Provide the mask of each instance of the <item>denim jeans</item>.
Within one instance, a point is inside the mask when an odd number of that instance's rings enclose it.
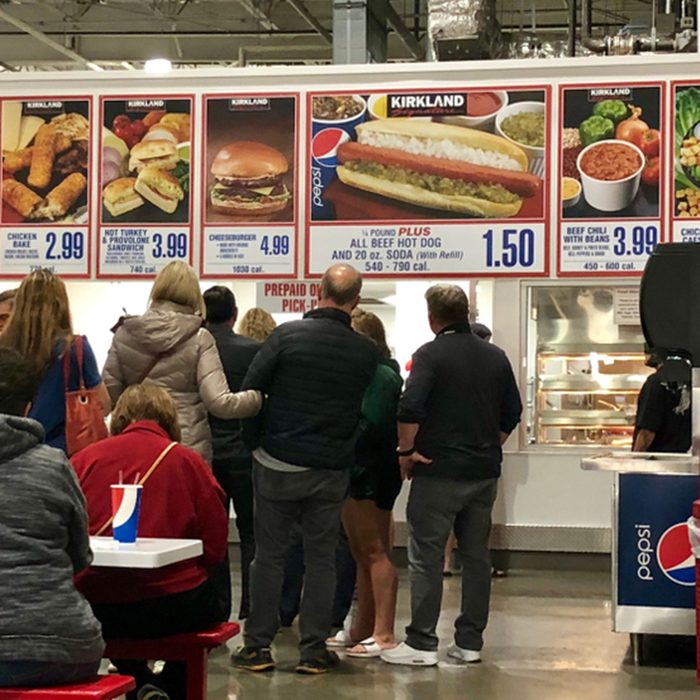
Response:
[[[83,682],[96,677],[100,664],[100,659],[87,663],[73,663],[42,661],[24,661],[20,660],[6,661],[0,661],[0,687],[41,687],[57,685],[64,685]]]

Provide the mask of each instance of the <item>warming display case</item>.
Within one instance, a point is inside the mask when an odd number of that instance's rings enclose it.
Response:
[[[638,393],[650,371],[644,364],[643,337],[634,299],[630,300],[631,287],[535,286],[529,288],[527,342],[528,351],[527,404],[528,412],[527,443],[554,446],[584,446],[605,445],[623,448],[631,446]]]

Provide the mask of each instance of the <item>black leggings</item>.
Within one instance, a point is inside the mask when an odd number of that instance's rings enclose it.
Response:
[[[103,636],[106,640],[120,638],[147,639],[202,630],[228,619],[228,613],[223,609],[217,591],[210,581],[192,590],[159,598],[120,604],[92,604],[93,612],[102,625]],[[137,688],[147,683],[151,683],[167,692],[173,700],[185,700],[186,688],[185,664],[177,662],[167,663],[160,675],[154,677],[144,660],[115,660],[114,664],[120,672],[136,677]]]

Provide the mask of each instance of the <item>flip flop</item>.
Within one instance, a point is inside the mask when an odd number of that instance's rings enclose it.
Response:
[[[352,640],[349,634],[346,630],[342,629],[332,637],[326,640],[326,647],[330,648],[345,649],[353,646],[357,643],[353,640]]]
[[[385,650],[375,641],[373,637],[370,637],[360,642],[357,646],[363,647],[364,651],[346,651],[346,656],[354,658],[378,658]]]

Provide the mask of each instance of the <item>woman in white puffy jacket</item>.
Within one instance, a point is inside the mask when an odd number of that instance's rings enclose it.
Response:
[[[213,455],[207,413],[223,419],[254,417],[260,410],[262,397],[257,391],[230,392],[213,336],[203,327],[205,306],[196,274],[187,263],[176,261],[167,265],[158,276],[151,291],[149,308],[144,315],[125,317],[116,331],[102,374],[113,404],[128,386],[146,381],[166,389],[176,402],[182,433],[182,443],[196,450],[210,463]]]

